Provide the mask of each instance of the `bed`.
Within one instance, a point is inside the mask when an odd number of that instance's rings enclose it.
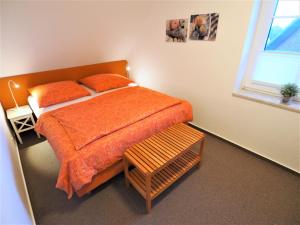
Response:
[[[102,93],[96,93],[87,88],[91,95],[67,102],[62,103],[43,108],[39,108],[33,98],[27,94],[28,101],[34,113],[38,119],[36,126],[36,130],[46,137],[60,162],[60,170],[58,176],[56,187],[66,192],[69,199],[76,193],[80,197],[86,194],[119,173],[123,171],[122,157],[125,150],[131,146],[172,125],[192,120],[192,107],[188,102],[165,95],[149,89],[132,85]],[[48,82],[53,81],[50,75],[71,71],[62,78],[58,76],[56,80],[61,80],[72,77],[77,79],[94,73],[103,72],[116,72],[127,77],[126,68],[127,62],[119,61],[110,63],[73,68],[57,71],[40,72],[49,78]],[[38,84],[41,83],[35,75],[24,75],[16,78],[23,81],[25,87],[28,81]]]

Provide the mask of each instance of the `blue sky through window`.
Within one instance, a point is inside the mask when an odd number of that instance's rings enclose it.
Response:
[[[279,0],[277,5],[275,14],[273,17],[272,23],[267,40],[265,46],[265,50],[269,51],[290,52],[296,52],[300,53],[300,0]]]

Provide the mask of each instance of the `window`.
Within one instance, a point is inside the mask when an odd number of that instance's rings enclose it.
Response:
[[[283,84],[290,83],[296,83],[300,88],[300,0],[274,0],[272,1],[261,1],[254,12],[253,18],[256,18],[255,26],[253,26],[252,35],[252,39],[249,43],[247,61],[244,66],[243,77],[240,87],[244,90],[259,92],[270,95],[279,96],[280,94],[280,88]],[[299,95],[297,100],[300,100]]]
[[[272,19],[272,23],[265,46],[265,51],[293,52],[300,52],[300,1],[292,0],[286,1],[288,0],[279,0],[276,9],[275,14]]]

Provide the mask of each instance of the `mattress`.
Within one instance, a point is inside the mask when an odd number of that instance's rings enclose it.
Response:
[[[130,83],[128,86],[102,92],[98,93],[89,88],[84,85],[80,85],[91,93],[91,94],[92,95],[83,97],[69,101],[45,107],[40,108],[39,106],[36,98],[32,96],[28,96],[28,103],[36,117],[39,118],[41,114],[60,108],[70,105],[88,100],[97,96],[103,95],[103,94],[126,88],[132,87],[138,85],[135,83]]]

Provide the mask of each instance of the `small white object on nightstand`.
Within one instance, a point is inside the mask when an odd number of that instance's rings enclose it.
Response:
[[[21,106],[17,108],[14,108],[6,110],[7,117],[10,121],[18,139],[21,144],[23,144],[23,142],[20,136],[20,133],[32,129],[34,129],[35,123],[35,121],[33,117],[31,108],[27,105],[23,106]],[[40,136],[37,132],[37,135],[40,139]]]

